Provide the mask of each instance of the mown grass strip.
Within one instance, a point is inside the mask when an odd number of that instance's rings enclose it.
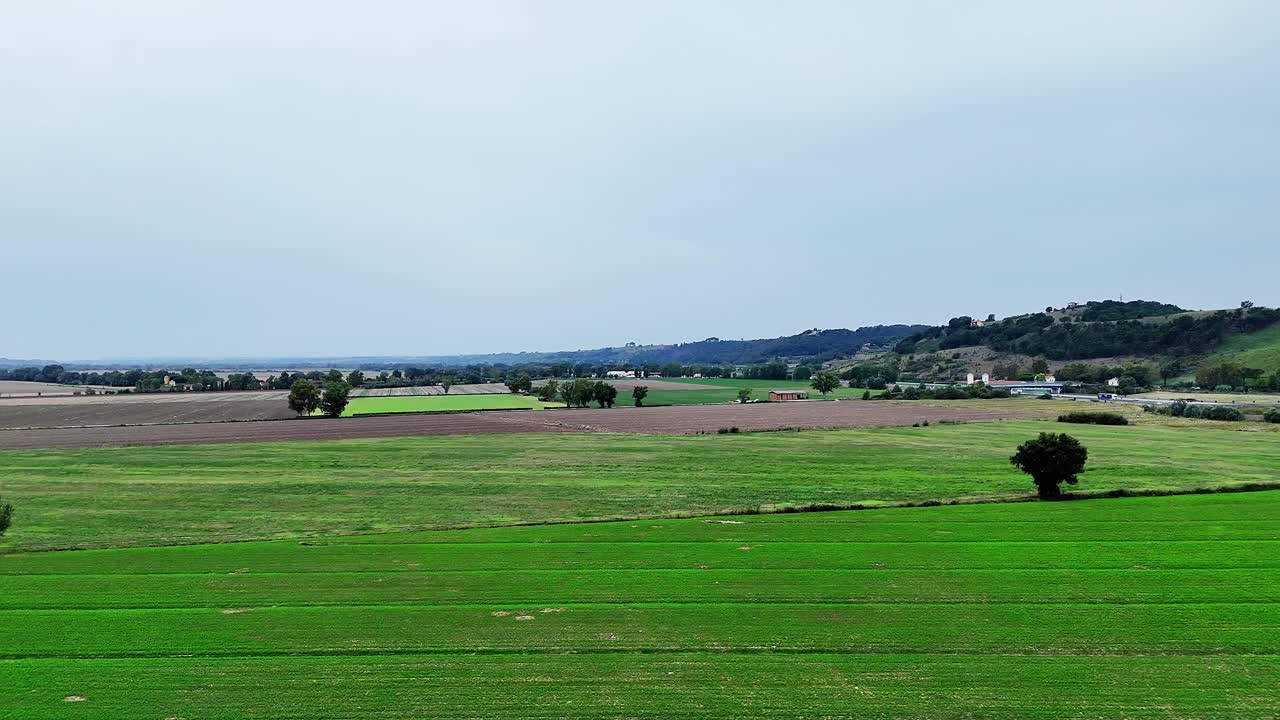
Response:
[[[762,543],[744,551],[733,543],[660,543],[628,544],[600,543],[528,544],[432,544],[300,546],[295,543],[258,543],[66,553],[13,555],[0,562],[4,574],[160,573],[347,572],[448,572],[457,570],[574,569],[925,569],[1029,569],[1080,568],[1222,569],[1275,567],[1280,551],[1280,541],[1188,541],[1169,544],[1092,542],[973,542],[845,543]]]
[[[0,577],[0,609],[59,609],[224,608],[301,606],[518,604],[549,607],[557,604],[744,603],[1064,603],[1159,604],[1280,603],[1280,568],[1238,570],[832,570],[760,569],[716,570],[530,570],[374,573],[356,572],[207,575],[53,575]]]
[[[1223,655],[1273,653],[1280,645],[1280,604],[1181,604],[1159,605],[1105,604],[761,604],[739,603],[656,604],[637,606],[563,604],[544,608],[503,603],[478,607],[423,607],[385,606],[230,609],[0,611],[0,654],[8,658],[191,655],[197,656],[409,652],[484,652],[787,651],[872,653],[1084,655]]]
[[[969,718],[1058,720],[1073,717],[1258,719],[1280,715],[1280,696],[1262,689],[1280,687],[1280,664],[1274,656],[1065,657],[980,655],[738,655],[690,653],[662,655],[589,655],[415,656],[0,661],[0,687],[5,687],[6,716],[18,720],[196,717],[212,720],[346,718],[557,718],[561,717],[764,718]]]

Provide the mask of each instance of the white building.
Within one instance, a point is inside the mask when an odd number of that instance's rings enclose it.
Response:
[[[636,372],[632,370],[610,370],[606,372],[606,377],[611,378],[633,378],[637,377]]]

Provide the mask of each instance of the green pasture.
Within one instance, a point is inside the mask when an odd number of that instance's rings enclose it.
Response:
[[[1172,490],[1280,480],[1280,435],[1274,433],[1151,424],[1125,427],[1069,426],[1030,420],[1026,421],[851,430],[691,436],[579,434],[519,434],[156,447],[128,447],[0,452],[0,495],[17,507],[14,523],[0,547],[21,549],[183,544],[231,540],[310,537],[480,524],[665,516],[813,504],[877,504],[909,501],[1027,497],[1033,488],[1029,480],[1007,460],[1018,444],[1044,430],[1066,430],[1086,443],[1091,457],[1080,490],[1143,489]]]
[[[673,382],[691,385],[712,385],[718,389],[663,390],[651,389],[644,402],[645,406],[703,404],[737,402],[739,389],[752,389],[752,400],[767,400],[769,390],[780,389],[797,389],[806,391],[811,399],[850,399],[861,398],[866,389],[841,387],[825,395],[813,390],[809,381],[701,378],[663,378],[662,382]],[[629,390],[619,394],[619,405],[632,404]]]
[[[324,539],[0,555],[0,715],[17,720],[57,718],[611,718],[1220,718],[1249,720],[1280,715],[1280,491],[1053,503],[1022,503],[417,532]],[[907,446],[920,433],[893,432]]]
[[[541,409],[549,407],[562,407],[561,403],[544,403],[533,397],[514,394],[476,394],[464,395],[399,396],[393,397],[353,397],[343,413],[344,417],[368,414],[512,409]]]

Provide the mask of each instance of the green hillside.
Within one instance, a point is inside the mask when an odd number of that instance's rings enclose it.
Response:
[[[1240,364],[1246,367],[1264,369],[1267,373],[1280,372],[1280,323],[1276,323],[1265,329],[1249,334],[1233,336],[1223,343],[1217,351],[1206,360],[1207,364],[1217,364],[1223,362],[1231,362]]]

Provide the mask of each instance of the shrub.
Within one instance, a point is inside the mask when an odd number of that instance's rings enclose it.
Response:
[[[1128,425],[1130,421],[1125,417],[1117,413],[1105,412],[1072,412],[1058,416],[1058,422],[1084,424],[1107,425]]]
[[[1280,424],[1280,408],[1274,408],[1267,410],[1263,417],[1265,422]]]
[[[1243,420],[1243,415],[1238,409],[1228,406],[1208,406],[1203,409],[1201,415],[1202,419],[1222,421],[1239,421]]]
[[[13,507],[11,503],[0,503],[0,535],[3,535],[10,525],[13,513]]]
[[[1178,400],[1167,406],[1168,415],[1179,417],[1185,416],[1188,406],[1188,402],[1185,400]]]
[[[967,392],[959,388],[953,386],[951,387],[941,388],[935,391],[934,396],[937,399],[966,399],[970,396]]]

